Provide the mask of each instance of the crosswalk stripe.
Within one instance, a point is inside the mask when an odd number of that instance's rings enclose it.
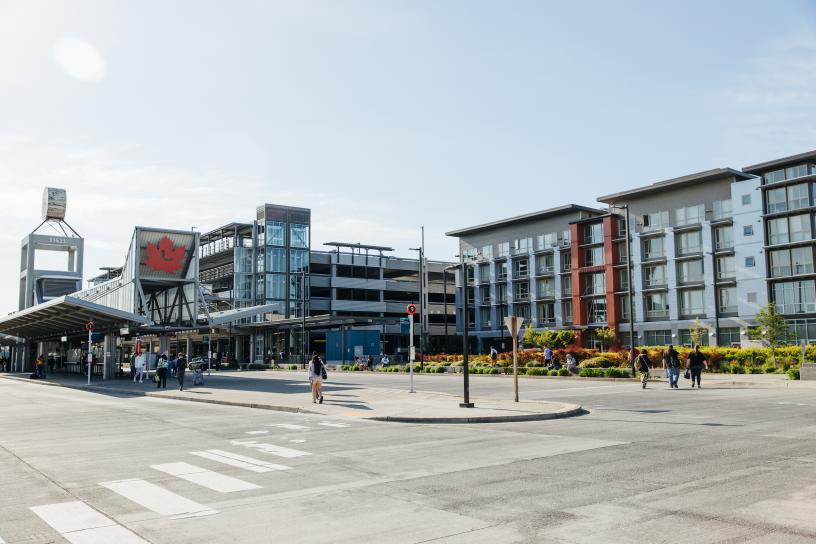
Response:
[[[248,431],[244,434],[255,435],[268,434],[269,431],[265,430],[256,430],[254,431]]]
[[[294,424],[279,423],[275,424],[271,424],[270,426],[276,427],[289,430],[309,430],[310,427]]]
[[[339,423],[327,422],[320,422],[319,425],[329,427],[341,428],[345,428],[349,426],[348,425]]]
[[[191,482],[221,493],[228,493],[256,489],[260,489],[261,486],[209,470],[184,462],[177,462],[165,464],[152,465],[151,468]]]
[[[214,449],[212,450],[193,452],[189,452],[193,455],[228,465],[259,473],[290,470],[291,467],[270,463],[260,460],[221,450]]]
[[[253,448],[270,454],[285,458],[293,458],[312,455],[311,453],[272,444],[264,443],[259,443],[255,441],[241,441],[233,440],[230,442],[234,445],[242,445],[249,448]]]
[[[218,511],[205,506],[165,489],[141,479],[127,479],[100,483],[100,485],[158,514],[168,516],[172,519],[178,519],[216,514]]]
[[[147,544],[147,542],[129,530],[80,501],[67,502],[31,507],[32,511],[72,544],[102,544],[113,542],[120,544]],[[0,537],[0,544],[4,544],[4,540]]]

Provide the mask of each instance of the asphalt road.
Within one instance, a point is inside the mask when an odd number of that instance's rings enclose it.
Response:
[[[0,380],[0,543],[70,542],[75,543],[322,543],[369,542],[500,543],[803,543],[816,541],[816,389],[716,388],[669,390],[662,383],[644,391],[636,383],[522,379],[522,398],[580,402],[591,413],[567,420],[483,425],[412,425],[320,417],[161,399],[124,397]],[[360,386],[404,387],[404,375],[334,375],[331,380]],[[462,377],[421,375],[416,377],[419,390],[460,392]],[[474,376],[474,396],[500,396],[510,392],[511,380]]]

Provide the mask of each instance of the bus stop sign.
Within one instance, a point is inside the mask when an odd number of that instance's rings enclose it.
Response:
[[[89,332],[93,331],[95,326],[94,327],[94,323],[91,321],[89,321],[86,325],[86,330]]]

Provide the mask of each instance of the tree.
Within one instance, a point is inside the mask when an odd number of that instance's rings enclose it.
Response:
[[[784,317],[776,312],[775,304],[772,302],[758,311],[755,317],[757,325],[749,330],[750,337],[762,343],[762,345],[771,349],[772,358],[774,366],[776,366],[775,348],[783,346],[787,344],[792,337]]]
[[[615,343],[617,339],[617,334],[615,330],[608,327],[594,329],[593,334],[595,338],[601,345],[601,351],[605,351],[605,349]]]
[[[702,345],[706,335],[708,334],[708,330],[705,326],[699,319],[695,319],[690,329],[690,335],[692,346],[697,345]]]
[[[522,337],[523,345],[528,347],[531,346],[539,346],[539,335],[532,326],[527,326]]]

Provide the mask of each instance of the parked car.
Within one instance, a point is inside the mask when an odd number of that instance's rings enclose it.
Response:
[[[197,368],[201,368],[203,370],[208,370],[208,359],[205,357],[198,356],[194,357],[188,361],[188,369],[193,371]],[[220,365],[218,361],[214,358],[210,360],[209,368],[213,370],[219,370]]]

